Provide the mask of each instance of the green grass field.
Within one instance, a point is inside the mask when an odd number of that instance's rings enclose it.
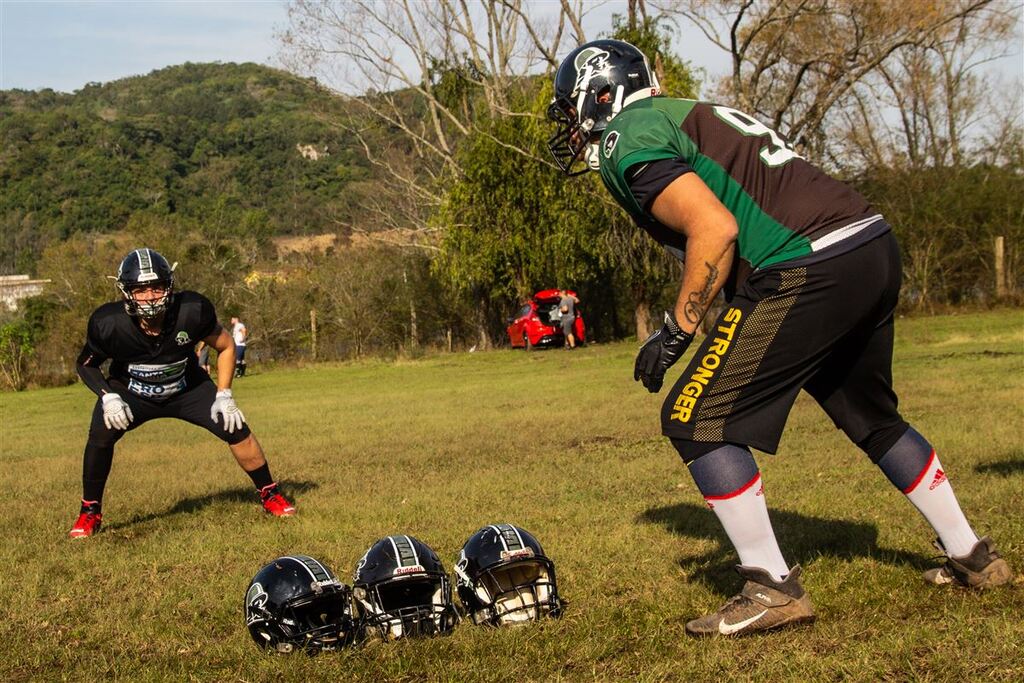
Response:
[[[735,641],[695,641],[684,634],[685,620],[717,607],[740,587],[735,555],[674,451],[659,434],[660,397],[647,394],[631,377],[635,343],[586,347],[574,353],[509,351],[266,371],[237,382],[235,395],[300,512],[294,519],[269,519],[258,510],[249,483],[224,446],[201,430],[172,420],[152,423],[121,440],[104,502],[105,531],[93,539],[71,542],[65,536],[77,512],[82,451],[93,397],[83,386],[0,395],[0,460],[5,474],[0,583],[0,680],[413,681],[594,680],[604,681],[821,680],[1024,681],[1024,584],[983,594],[928,587],[919,574],[932,564],[931,529],[908,503],[805,395],[799,398],[777,456],[758,455],[778,536],[788,560],[801,563],[820,618],[815,626]],[[535,533],[557,565],[561,591],[570,604],[562,620],[496,631],[462,623],[451,637],[373,645],[318,657],[260,655],[243,624],[241,599],[259,566],[281,554],[304,553],[320,558],[347,582],[364,549],[382,535],[409,532],[435,547],[450,570],[462,542],[482,524],[511,521]],[[1024,569],[1024,319],[1020,309],[899,321],[895,380],[904,415],[935,444],[968,517],[979,533],[991,534],[1016,570]]]

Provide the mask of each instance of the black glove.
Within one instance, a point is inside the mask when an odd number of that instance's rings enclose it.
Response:
[[[671,313],[666,312],[664,326],[659,330],[651,334],[641,347],[636,358],[634,374],[634,380],[642,382],[649,392],[656,393],[661,389],[665,373],[683,354],[695,336],[680,329]]]

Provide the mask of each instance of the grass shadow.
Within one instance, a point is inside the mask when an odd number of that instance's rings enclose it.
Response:
[[[258,504],[258,499],[252,487],[235,487],[210,494],[182,499],[166,510],[135,516],[124,521],[111,524],[104,523],[104,530],[112,531],[120,529],[124,529],[180,514],[189,514],[197,512],[211,505],[222,502],[238,502],[253,505]],[[285,494],[290,497],[295,494],[301,494],[319,487],[318,483],[306,481],[288,481],[283,484],[282,489]]]
[[[876,526],[868,523],[818,517],[780,510],[772,510],[769,515],[787,560],[796,563],[806,563],[813,558],[825,556],[846,560],[868,557],[893,565],[908,565],[922,571],[934,564],[928,556],[899,550],[881,548],[878,544],[878,531]],[[688,503],[651,508],[638,517],[639,522],[663,525],[669,532],[690,538],[718,540],[717,547],[707,552],[681,556],[677,562],[687,574],[725,596],[735,593],[740,580],[731,568],[739,561],[732,546],[714,514],[705,507]]]
[[[1024,457],[1016,457],[1011,459],[991,462],[975,464],[974,471],[981,474],[994,474],[999,476],[1006,477],[1024,473]]]

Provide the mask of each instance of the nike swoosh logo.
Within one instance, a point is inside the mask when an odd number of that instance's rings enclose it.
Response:
[[[722,635],[731,635],[745,628],[760,619],[768,611],[767,609],[752,617],[733,624],[727,624],[724,619],[724,618],[720,621],[718,629]]]

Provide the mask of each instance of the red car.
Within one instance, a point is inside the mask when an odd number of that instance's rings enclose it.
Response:
[[[507,330],[511,346],[516,348],[521,347],[530,350],[536,347],[563,346],[565,341],[560,322],[558,307],[560,299],[560,290],[550,289],[537,292],[532,299],[523,305],[511,320]],[[576,316],[573,327],[577,345],[585,343],[585,325],[578,303],[575,308]],[[569,294],[575,296],[575,292],[567,290]]]

